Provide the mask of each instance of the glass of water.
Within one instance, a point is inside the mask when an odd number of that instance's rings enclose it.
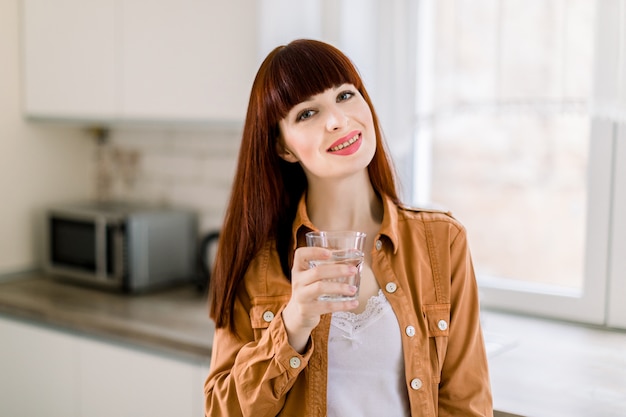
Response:
[[[364,232],[350,231],[315,231],[306,234],[307,246],[322,247],[330,250],[333,253],[329,259],[319,260],[309,260],[310,267],[314,267],[325,264],[346,264],[356,266],[358,271],[355,275],[343,277],[339,277],[332,280],[338,282],[347,283],[358,288],[354,296],[347,296],[339,294],[325,294],[319,297],[320,300],[327,301],[343,301],[356,299],[358,295],[360,283],[360,274],[364,257],[363,248],[366,236]]]

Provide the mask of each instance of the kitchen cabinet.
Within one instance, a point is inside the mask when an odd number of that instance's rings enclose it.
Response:
[[[24,110],[27,117],[105,122],[167,121],[180,122],[240,122],[244,120],[250,86],[259,63],[257,43],[256,0],[236,0],[225,2],[214,0],[94,0],[87,2],[76,0],[25,0],[23,9],[24,65]]]
[[[203,416],[202,402],[203,394],[203,377],[200,366],[140,351],[85,338],[78,340],[80,368],[79,380],[81,384],[80,407],[82,417],[137,416],[159,416],[166,417],[189,416]]]
[[[78,346],[72,336],[43,328],[25,325],[20,322],[0,318],[0,415],[16,417],[46,416],[55,417],[79,417],[77,408],[79,392],[78,367],[77,356]]]
[[[210,1],[186,0],[124,0],[122,58],[122,113],[126,119],[191,119],[244,120],[249,91],[257,68],[256,26],[255,0]]]
[[[118,100],[118,66],[117,23],[118,4],[114,0],[92,0],[88,2],[80,0],[24,0],[22,12],[23,105],[26,116],[53,118],[109,120],[114,117]]]
[[[13,417],[43,415],[54,417],[147,416],[166,417],[203,416],[203,383],[208,371],[208,365],[157,354],[131,346],[120,345],[10,319],[0,318],[0,396],[0,415]]]

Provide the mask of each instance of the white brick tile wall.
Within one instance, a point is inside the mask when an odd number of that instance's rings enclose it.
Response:
[[[230,156],[226,155],[214,156],[212,155],[202,159],[200,168],[201,174],[201,179],[204,181],[209,181],[215,184],[219,184],[222,186],[230,186],[236,167],[236,158],[231,155]]]
[[[97,155],[98,198],[102,200],[120,200],[189,208],[198,212],[200,224],[200,233],[219,228],[222,222],[232,183],[240,140],[241,130],[233,128],[180,128],[176,129],[152,127],[148,128],[134,127],[113,130],[106,144],[100,146]]]
[[[146,177],[155,180],[174,182],[198,182],[201,176],[201,156],[191,153],[159,152],[154,152],[146,151],[141,154],[140,159],[140,174]]]

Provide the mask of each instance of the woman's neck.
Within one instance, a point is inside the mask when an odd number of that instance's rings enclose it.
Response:
[[[307,192],[307,209],[308,215],[314,225],[321,230],[351,230],[370,231],[379,227],[382,221],[383,210],[381,201],[375,192],[366,172],[365,175],[348,180],[309,184]]]

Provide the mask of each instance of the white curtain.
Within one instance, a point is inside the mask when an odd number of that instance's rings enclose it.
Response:
[[[411,201],[412,180],[413,144],[415,124],[416,93],[417,1],[413,0],[310,0],[306,2],[295,2],[291,0],[261,0],[259,8],[259,52],[264,56],[277,45],[286,43],[297,38],[309,38],[323,40],[336,46],[348,55],[359,69],[381,120],[382,127],[399,175],[402,196],[405,201]]]

